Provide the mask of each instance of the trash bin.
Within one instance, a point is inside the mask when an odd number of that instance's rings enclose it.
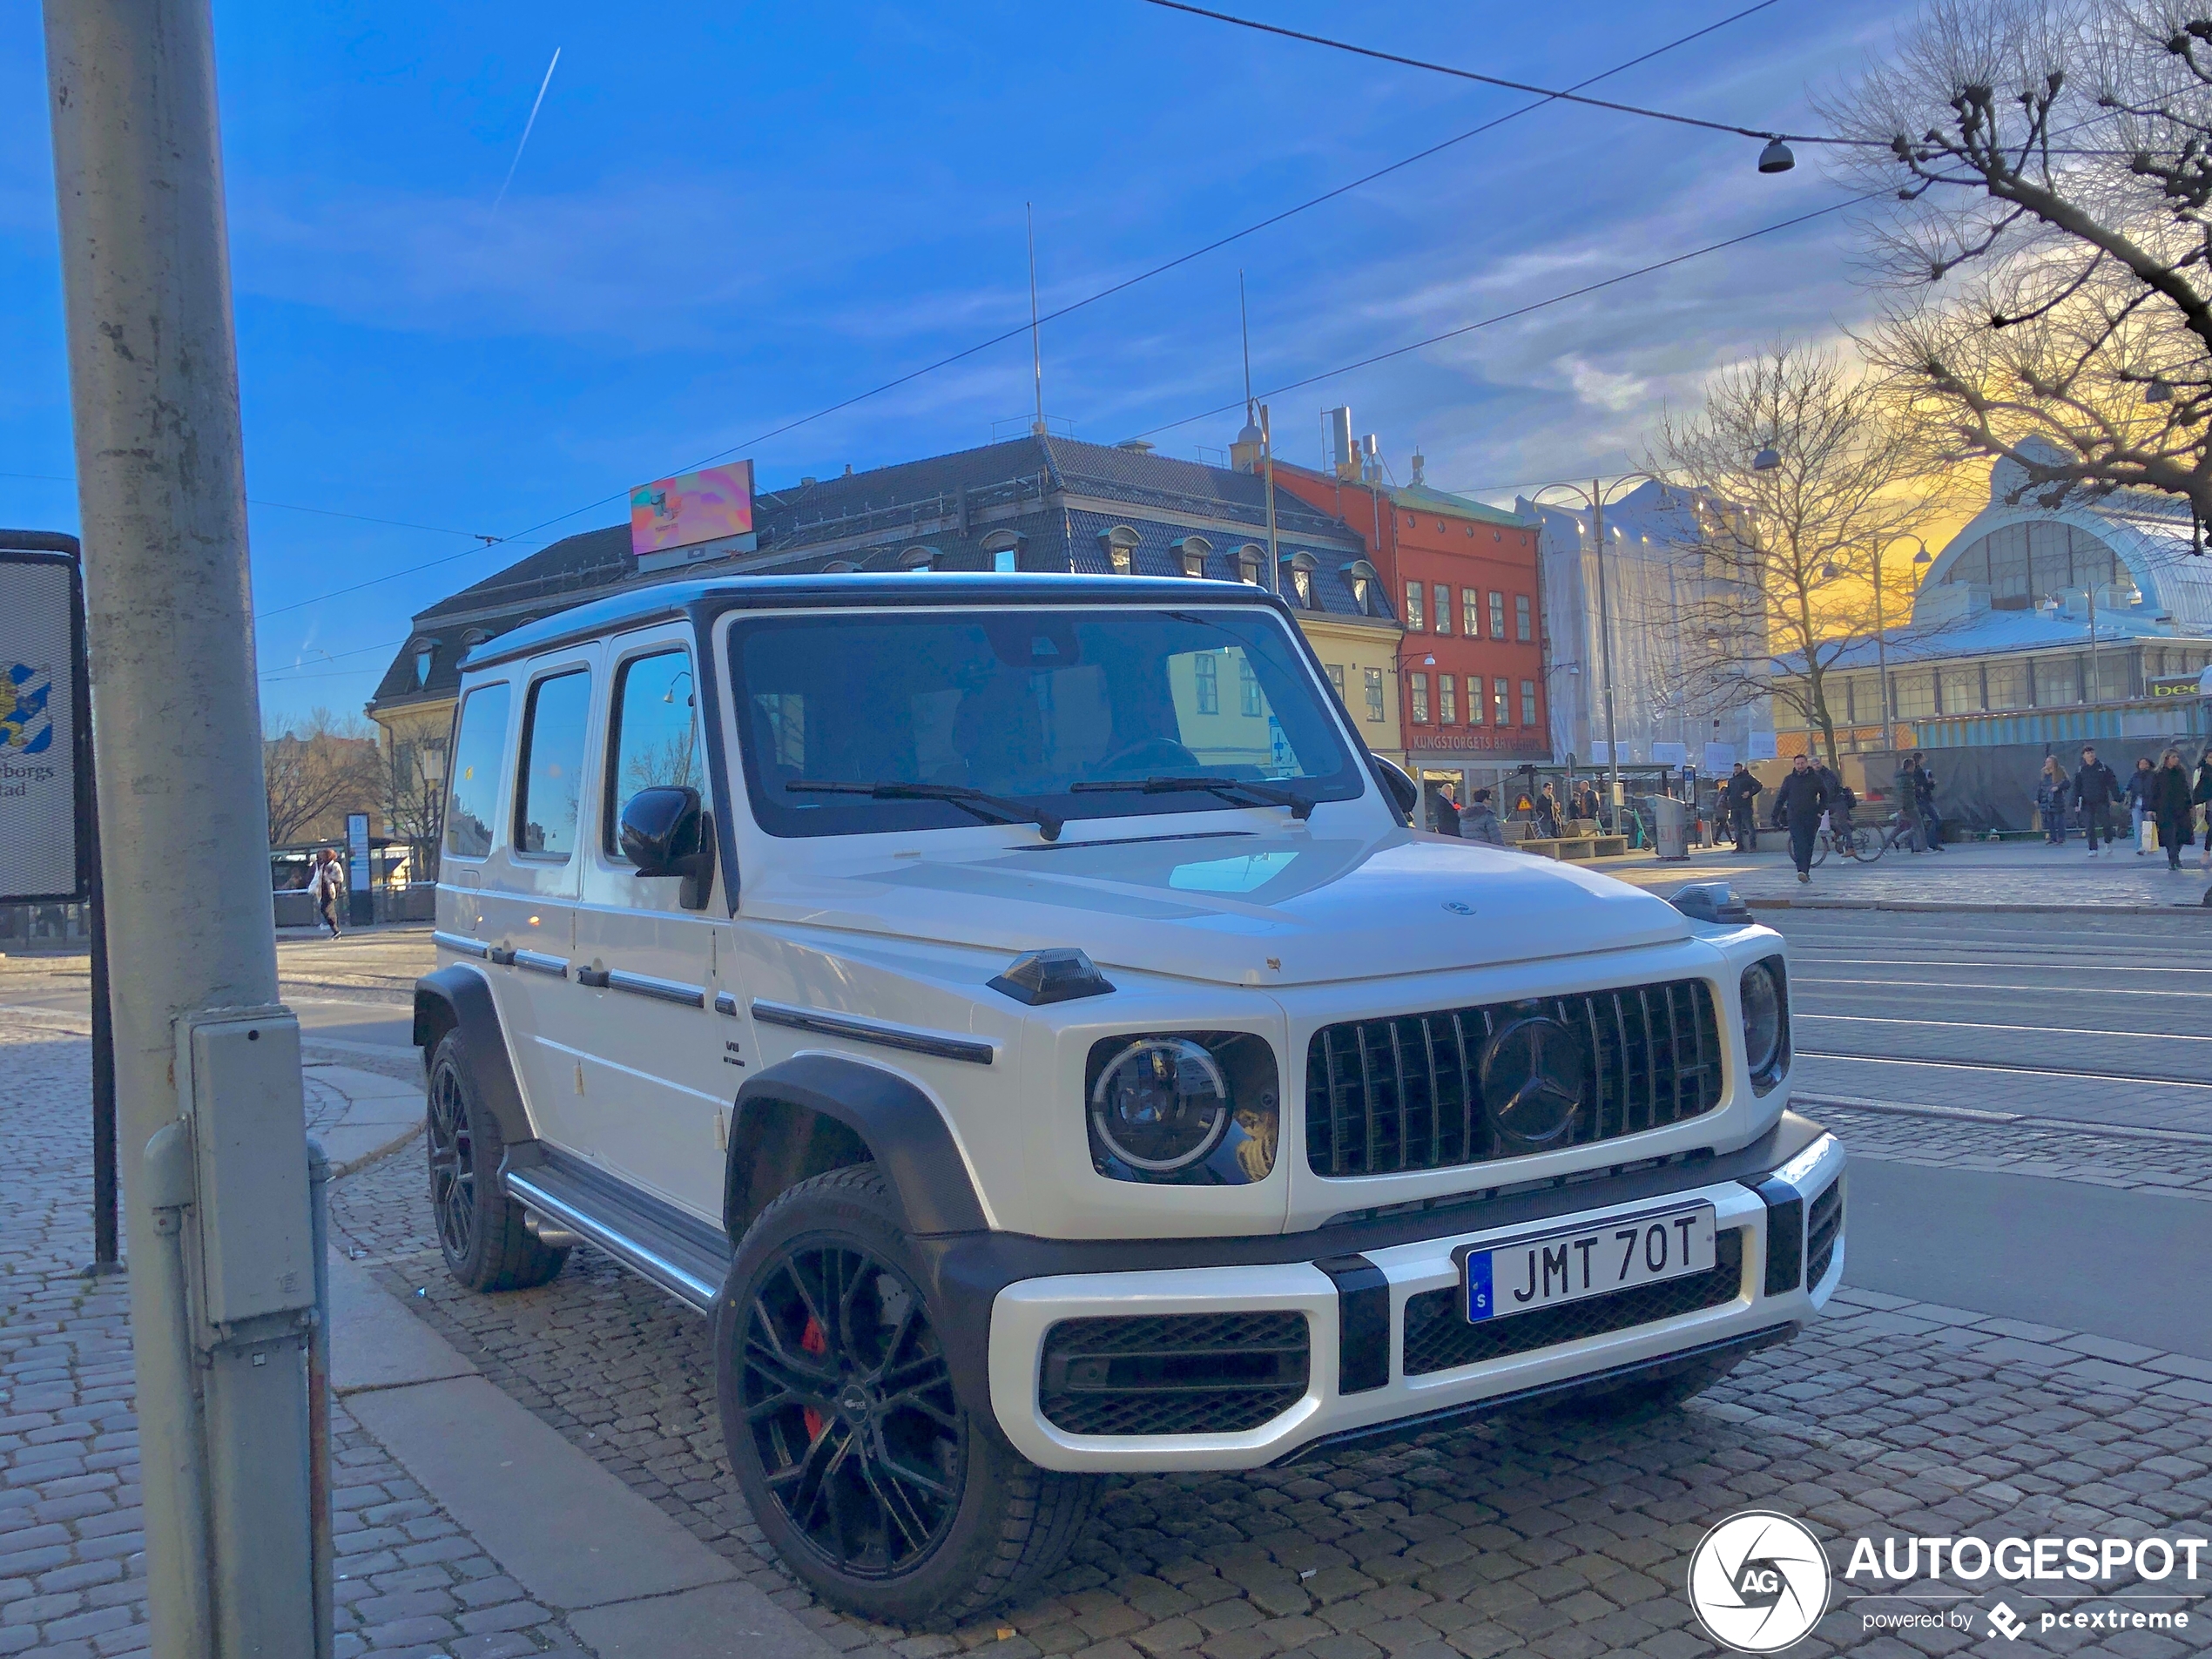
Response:
[[[1664,796],[1653,796],[1649,802],[1653,827],[1655,855],[1661,860],[1688,860],[1689,808],[1686,803]]]

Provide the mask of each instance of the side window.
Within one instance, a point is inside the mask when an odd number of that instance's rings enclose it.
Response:
[[[591,676],[581,670],[539,680],[530,689],[523,739],[515,822],[515,846],[522,853],[566,860],[576,849]]]
[[[511,688],[504,683],[470,691],[462,706],[454,742],[445,827],[446,852],[459,858],[482,859],[491,852]]]
[[[705,797],[708,790],[695,710],[696,682],[688,651],[678,649],[631,659],[618,669],[612,698],[603,823],[603,845],[609,856],[620,859],[619,828],[622,813],[638,792],[653,786],[689,786]]]

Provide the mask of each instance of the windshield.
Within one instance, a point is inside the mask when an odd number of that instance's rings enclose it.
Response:
[[[1277,617],[1255,607],[1170,611],[1103,609],[829,614],[744,618],[732,627],[730,657],[748,788],[759,823],[776,836],[844,834],[972,825],[994,810],[950,800],[822,789],[826,784],[978,792],[1061,819],[1227,811],[1354,799],[1366,779],[1294,641]],[[1262,789],[1154,788],[1168,779],[1245,780]]]

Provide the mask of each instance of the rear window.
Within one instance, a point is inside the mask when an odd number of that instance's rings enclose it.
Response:
[[[467,695],[458,720],[453,749],[445,826],[446,851],[464,860],[486,858],[491,851],[511,691],[504,683],[476,688]]]

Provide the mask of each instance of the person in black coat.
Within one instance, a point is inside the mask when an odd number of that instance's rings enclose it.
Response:
[[[2085,746],[2081,752],[2081,765],[2074,775],[2072,786],[2076,802],[2081,810],[2090,848],[2088,856],[2097,856],[2100,831],[2107,849],[2114,840],[2110,810],[2121,799],[2121,783],[2110,767],[2098,759],[2094,746]]]
[[[1720,792],[1726,806],[1737,850],[1741,853],[1755,853],[1757,849],[1756,797],[1764,791],[1764,786],[1743,762],[1738,762]]]
[[[2179,871],[2181,849],[2192,840],[2192,792],[2188,774],[2183,767],[2178,750],[2166,749],[2149,797],[2158,821],[2161,843],[2167,853],[2169,870]]]
[[[1791,770],[1777,786],[1772,821],[1777,828],[1786,827],[1790,834],[1791,853],[1800,882],[1809,882],[1811,858],[1823,811],[1830,806],[1834,797],[1823,774],[1813,770],[1805,754],[1793,757]]]
[[[2194,804],[2207,807],[2208,820],[2203,854],[2200,863],[2200,869],[2212,869],[2212,745],[2208,745],[2201,755],[2192,796]]]

